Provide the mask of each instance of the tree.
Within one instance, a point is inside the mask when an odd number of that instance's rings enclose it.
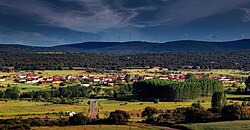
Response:
[[[158,104],[160,102],[159,99],[154,99],[154,104]]]
[[[5,90],[5,97],[8,98],[16,99],[19,98],[20,94],[20,92],[17,87],[11,87],[13,88],[9,88]]]
[[[187,108],[186,112],[184,114],[186,123],[187,122],[200,122],[212,117],[212,113],[203,109],[194,108],[190,107],[192,108]]]
[[[128,74],[127,73],[125,77],[126,83],[129,83],[130,81],[130,75]]]
[[[250,91],[250,75],[245,81],[246,88],[245,89],[246,91]]]
[[[187,73],[186,75],[186,79],[190,79],[195,78],[197,77],[192,73]]]
[[[58,85],[61,87],[65,86],[65,84],[66,83],[62,82]]]
[[[69,117],[69,120],[68,120],[71,125],[86,125],[90,120],[90,119],[82,114],[76,114],[71,117]]]
[[[200,102],[196,102],[198,103],[192,103],[191,107],[194,108],[199,109],[203,109],[203,107],[202,107]]]
[[[117,110],[115,111],[110,113],[110,115],[107,120],[109,122],[107,123],[114,124],[127,124],[130,118],[130,115],[126,112],[121,110]]]
[[[146,107],[142,113],[141,114],[142,117],[144,118],[144,117],[148,118],[148,119],[153,117],[153,116],[159,112],[156,108],[152,107]]]
[[[226,103],[226,96],[224,92],[215,92],[212,96],[211,105],[212,103],[212,108],[219,108],[219,109],[223,108]]]
[[[221,112],[223,118],[227,120],[235,120],[244,119],[248,119],[249,117],[249,115],[244,108],[239,105],[234,105],[236,104],[232,105],[224,106]]]
[[[4,98],[5,96],[5,95],[4,91],[0,90],[0,98]]]

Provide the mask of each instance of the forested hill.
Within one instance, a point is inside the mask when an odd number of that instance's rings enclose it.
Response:
[[[54,52],[50,53],[30,53],[26,52],[12,53],[0,52],[0,71],[2,67],[13,67],[18,68],[22,70],[51,70],[59,69],[63,67],[84,67],[88,68],[111,69],[117,69],[125,67],[134,67],[157,66],[173,69],[178,69],[185,68],[185,66],[199,66],[204,69],[237,69],[250,70],[250,50],[243,50],[239,51],[203,52],[170,52],[158,53],[124,54],[111,54],[89,53],[58,53]]]
[[[50,47],[37,47],[21,45],[0,45],[0,52],[4,52],[6,51],[13,52],[17,51],[30,52],[87,52],[110,53],[114,53],[118,54],[123,53],[123,54],[128,53],[126,54],[139,53],[144,53],[167,52],[198,52],[221,51],[244,50],[250,49],[250,39],[246,39],[242,40],[225,42],[214,42],[194,41],[190,40],[184,41],[177,41],[162,43],[156,43],[136,41],[128,42],[87,42],[74,44],[62,45]]]

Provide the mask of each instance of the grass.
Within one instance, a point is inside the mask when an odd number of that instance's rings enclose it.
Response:
[[[137,126],[131,125],[87,125],[83,126],[74,126],[58,127],[34,127],[31,129],[38,130],[49,130],[47,129],[52,130],[72,130],[70,129],[75,130],[129,130],[127,129],[132,130],[159,130],[161,129],[151,126],[141,126],[135,125]]]
[[[37,72],[41,72],[42,74],[41,75],[45,77],[54,75],[58,75],[61,76],[71,74],[75,75],[80,74],[86,72],[84,71],[69,70],[46,70],[44,71],[35,71]]]
[[[43,115],[49,113],[54,113],[70,111],[87,113],[88,110],[87,99],[85,99],[86,101],[84,101],[79,105],[73,105],[59,104],[55,104],[43,102],[34,102],[24,101],[12,100],[7,102],[1,101],[0,102],[0,115],[5,116],[10,116],[29,115]]]
[[[249,130],[250,128],[250,121],[248,120],[244,120],[240,121],[230,121],[220,122],[204,123],[187,124],[183,124],[180,126],[184,126],[190,129],[197,130]]]
[[[235,103],[239,103],[240,104],[244,101],[250,101],[250,95],[241,95],[227,94],[226,98],[227,96],[227,102],[232,103],[230,104]]]
[[[21,93],[24,92],[28,92],[34,90],[34,91],[45,90],[50,90],[51,87],[50,84],[44,84],[40,85],[32,84],[24,84],[18,83],[16,84],[10,84],[10,87],[15,87],[19,88],[19,89]],[[0,90],[4,91],[8,88],[7,85],[3,88],[0,88]],[[53,84],[54,87],[58,87],[60,85],[56,84]]]
[[[250,73],[248,72],[243,72],[239,70],[229,69],[212,69],[208,71],[196,70],[188,70],[190,71],[183,70],[183,71],[181,70],[182,73],[213,73],[213,75],[218,75],[221,74],[228,75],[237,76],[246,77],[250,76],[243,73]]]
[[[248,77],[249,72],[244,72],[239,70],[229,69],[212,69],[207,71],[201,70],[192,69],[190,70],[180,70],[180,72],[184,74],[189,73],[204,73],[208,74],[212,73],[214,75],[224,74],[225,75],[230,75],[235,76]],[[155,76],[159,76],[159,74],[155,74],[154,71],[156,70],[151,69],[127,69],[123,70],[123,71],[133,75],[146,75]],[[161,72],[163,70],[157,70],[157,71]],[[175,72],[173,71],[168,71],[171,72]]]
[[[106,117],[108,116],[110,112],[117,110],[123,110],[129,112],[131,115],[131,121],[138,121],[142,120],[142,118],[137,116],[137,114],[141,115],[140,114],[144,109],[144,108],[149,106],[151,107],[155,107],[156,109],[163,110],[169,110],[174,109],[180,107],[186,107],[191,106],[192,103],[197,102],[197,100],[201,100],[200,101],[204,100],[205,102],[200,104],[206,108],[211,107],[210,98],[201,98],[196,100],[188,102],[160,102],[157,104],[152,103],[154,102],[129,102],[125,101],[107,100],[99,101],[98,104],[99,104],[98,108],[99,112],[99,117],[101,118]]]

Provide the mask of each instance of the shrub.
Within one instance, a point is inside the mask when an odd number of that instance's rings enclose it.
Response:
[[[190,108],[184,113],[186,118],[185,119],[186,122],[196,122],[205,121],[211,119],[212,119],[212,113],[208,111],[203,110],[198,108]]]
[[[127,124],[130,118],[130,116],[127,112],[120,110],[116,110],[115,112],[111,112],[109,118],[108,116],[107,122],[111,124]]]
[[[239,105],[233,104],[235,105],[232,105],[224,106],[221,112],[222,116],[223,119],[228,120],[236,120],[243,119],[247,119],[249,118],[249,114],[247,113],[246,109],[245,109]]]
[[[193,108],[202,109],[203,109],[203,108],[200,103],[192,103],[191,107]]]
[[[143,114],[141,114],[143,118],[146,117],[147,118],[151,118],[156,114],[159,112],[156,108],[152,107],[146,107],[142,113]]]
[[[154,104],[158,104],[159,103],[159,99],[154,99]]]
[[[82,114],[76,114],[71,117],[69,117],[69,120],[68,120],[71,125],[86,125],[89,121],[90,123],[90,119]]]

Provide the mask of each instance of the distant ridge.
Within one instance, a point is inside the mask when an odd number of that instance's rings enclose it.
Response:
[[[50,47],[38,47],[22,45],[6,44],[0,44],[0,52],[84,52],[107,53],[113,53],[120,54],[129,53],[127,54],[134,53],[145,53],[168,52],[197,52],[220,51],[243,50],[245,50],[250,49],[250,39],[245,39],[241,40],[224,42],[211,42],[201,41],[189,40],[175,41],[163,43],[144,42],[140,41],[122,42],[87,42],[72,44],[62,45]]]

